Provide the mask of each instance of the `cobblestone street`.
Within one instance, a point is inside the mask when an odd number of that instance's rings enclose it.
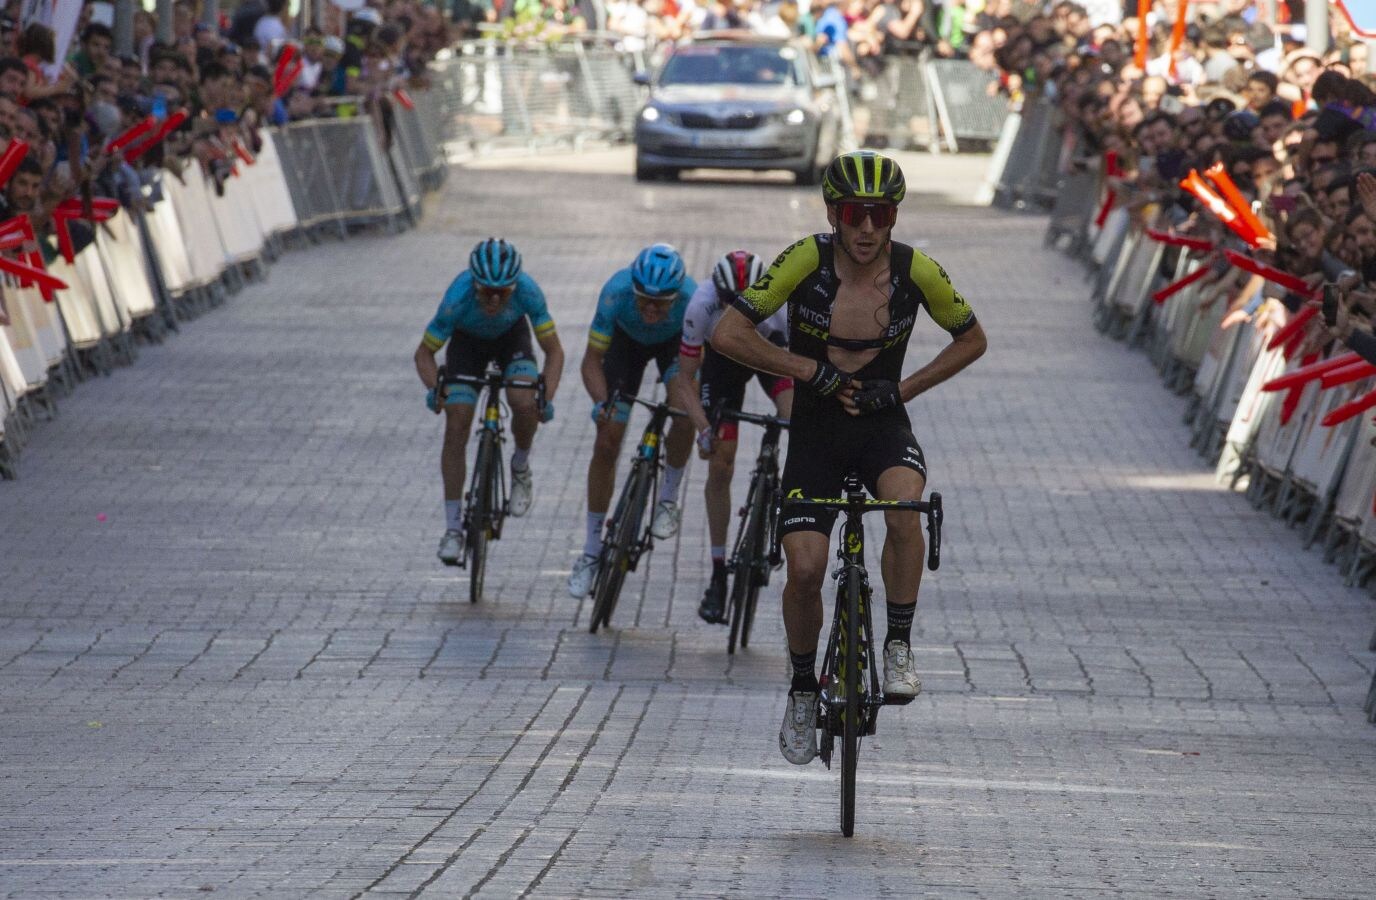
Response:
[[[905,155],[910,191],[895,233],[938,259],[984,323],[991,349],[973,368],[908,407],[947,513],[941,570],[925,577],[914,640],[925,691],[912,706],[885,710],[861,757],[856,837],[838,833],[838,772],[787,764],[776,746],[787,680],[777,577],[764,596],[750,648],[728,658],[726,629],[701,623],[695,611],[709,572],[701,461],[689,467],[683,528],[631,575],[609,630],[588,634],[589,603],[568,599],[563,582],[582,545],[585,473],[594,433],[577,370],[600,284],[652,239],[675,243],[699,279],[719,254],[740,244],[768,257],[826,222],[818,190],[726,178],[637,186],[624,149],[456,168],[414,232],[327,242],[285,255],[269,275],[112,376],[84,384],[34,436],[17,482],[0,484],[0,894],[17,897],[468,895],[562,897],[1365,896],[1376,890],[1376,733],[1361,713],[1372,670],[1373,606],[1284,526],[1213,484],[1147,358],[1094,332],[1082,270],[1041,244],[1045,221],[950,203],[975,189],[983,161]],[[479,237],[510,237],[547,294],[568,358],[555,421],[541,430],[533,454],[536,506],[494,545],[484,603],[470,605],[466,575],[434,559],[443,524],[438,462],[442,423],[426,411],[410,357],[442,293]],[[921,317],[908,356],[914,368],[936,354],[947,335]],[[758,431],[744,429],[734,497],[742,499]],[[767,406],[756,385],[746,408]]]

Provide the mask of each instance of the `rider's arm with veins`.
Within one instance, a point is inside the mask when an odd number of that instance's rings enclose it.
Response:
[[[703,348],[716,315],[717,298],[715,285],[709,280],[698,285],[685,311],[679,353],[678,369],[670,386],[675,393],[675,403],[687,412],[696,430],[700,431],[709,425],[695,382],[701,365]]]
[[[987,347],[986,337],[971,308],[953,287],[944,269],[920,251],[915,251],[910,275],[926,297],[928,311],[932,318],[952,335],[952,341],[928,364],[900,383],[900,396],[906,402],[955,375],[983,355]]]
[[[725,311],[713,334],[713,348],[749,367],[801,381],[810,380],[818,366],[817,362],[792,353],[771,343],[755,330],[759,324],[785,306],[795,289],[819,265],[816,237],[808,236],[781,252],[763,276],[737,297],[731,309]]]

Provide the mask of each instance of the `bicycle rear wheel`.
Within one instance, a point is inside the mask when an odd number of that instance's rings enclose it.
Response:
[[[611,538],[605,547],[594,584],[594,603],[589,632],[595,634],[598,628],[609,624],[629,567],[633,548],[638,538],[651,483],[638,462],[633,467],[626,486],[618,517],[613,526]]]
[[[491,517],[492,475],[488,470],[493,464],[494,453],[493,442],[489,434],[484,433],[480,438],[478,451],[475,460],[473,489],[468,520],[468,538],[471,559],[470,578],[470,602],[476,604],[481,598],[484,586]]]
[[[842,679],[844,694],[843,728],[841,752],[841,829],[844,836],[853,837],[854,829],[857,760],[861,728],[860,717],[861,706],[860,645],[861,636],[860,619],[860,580],[853,571],[845,573],[846,583],[843,600],[845,604],[844,639],[844,671]]]
[[[732,601],[731,652],[734,652],[738,631],[740,647],[747,647],[761,581],[760,570],[767,565],[766,529],[767,511],[765,506],[766,492],[760,489],[759,484],[752,484],[751,495],[748,500],[747,517],[744,527],[744,538],[737,558],[738,563],[733,582]]]

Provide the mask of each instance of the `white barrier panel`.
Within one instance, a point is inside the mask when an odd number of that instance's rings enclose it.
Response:
[[[100,317],[90,293],[78,275],[74,266],[60,257],[47,266],[49,273],[67,284],[69,288],[57,292],[57,299],[72,345],[78,349],[88,349],[98,344],[103,337]]]
[[[44,352],[30,318],[29,311],[18,290],[10,279],[6,278],[4,287],[6,308],[11,323],[0,327],[10,348],[12,356],[17,366],[19,381],[15,393],[21,395],[46,384],[48,368]]]
[[[61,363],[66,356],[67,344],[55,306],[45,301],[37,288],[31,287],[6,292],[8,296],[18,301],[24,308],[35,333],[36,341],[49,369]]]
[[[1365,523],[1363,527],[1369,531],[1376,519],[1376,512],[1373,508],[1373,497],[1376,493],[1376,423],[1370,414],[1361,416],[1361,429],[1344,477],[1336,498],[1334,514],[1336,520],[1349,524]]]
[[[1143,237],[1133,243],[1131,256],[1117,286],[1113,302],[1123,315],[1131,319],[1137,317],[1145,304],[1149,302],[1148,294],[1161,260],[1164,245]]]
[[[252,195],[250,187],[241,176],[228,179],[221,193],[217,194],[209,183],[208,198],[222,240],[227,261],[234,264],[250,262],[262,254],[263,236],[252,213]],[[245,166],[241,161],[239,171],[243,173]]]
[[[1310,488],[1316,496],[1323,497],[1332,489],[1341,473],[1353,431],[1361,426],[1359,419],[1355,418],[1333,427],[1325,427],[1320,423],[1333,410],[1371,389],[1371,384],[1360,387],[1354,384],[1322,391],[1313,409],[1307,429],[1296,452],[1292,467],[1293,475],[1300,483]]]
[[[1276,402],[1277,394],[1260,390],[1263,385],[1284,371],[1285,363],[1282,349],[1263,352],[1251,370],[1226,436],[1226,444],[1239,451],[1255,439],[1259,440],[1259,433],[1263,424],[1272,420],[1274,411],[1280,404]],[[1215,475],[1221,480],[1231,476],[1236,461],[1225,452],[1220,458]]]
[[[14,350],[10,327],[0,327],[0,387],[5,398],[6,409],[13,409],[15,401],[29,391],[28,381]]]
[[[182,180],[174,176],[164,178],[165,191],[175,207],[182,240],[185,246],[192,276],[191,287],[202,287],[217,281],[225,269],[225,255],[206,192],[205,177],[194,163],[184,171]]]
[[[164,189],[162,198],[146,216],[150,237],[157,251],[157,258],[163,282],[169,292],[179,295],[197,286],[196,285],[175,204],[168,192],[168,182],[174,180],[170,175],[163,175],[162,182]]]
[[[77,277],[82,283],[93,303],[103,336],[107,338],[115,337],[128,328],[130,320],[111,290],[110,281],[95,245],[89,245],[76,255],[75,266]]]
[[[99,229],[96,245],[106,272],[110,278],[114,294],[128,311],[131,318],[135,320],[156,312],[156,298],[147,276],[144,263],[145,255],[137,231],[127,213],[122,210],[106,223],[108,229]]]
[[[251,185],[253,196],[253,208],[265,233],[275,235],[298,228],[298,221],[284,173],[275,138],[272,132],[264,130],[262,146],[254,168],[255,172]]]

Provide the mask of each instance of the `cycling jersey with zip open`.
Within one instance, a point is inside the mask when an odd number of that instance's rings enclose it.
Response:
[[[882,334],[872,339],[841,338],[830,334],[832,308],[841,285],[835,269],[833,235],[824,233],[806,237],[782,251],[761,279],[738,296],[734,305],[756,325],[785,305],[789,305],[789,351],[818,361],[826,360],[829,346],[847,350],[880,350],[875,358],[854,375],[898,381],[902,379],[902,365],[918,309],[925,309],[935,322],[954,336],[967,332],[977,322],[971,308],[952,285],[944,269],[924,253],[900,242],[890,242],[890,266],[889,321]]]

